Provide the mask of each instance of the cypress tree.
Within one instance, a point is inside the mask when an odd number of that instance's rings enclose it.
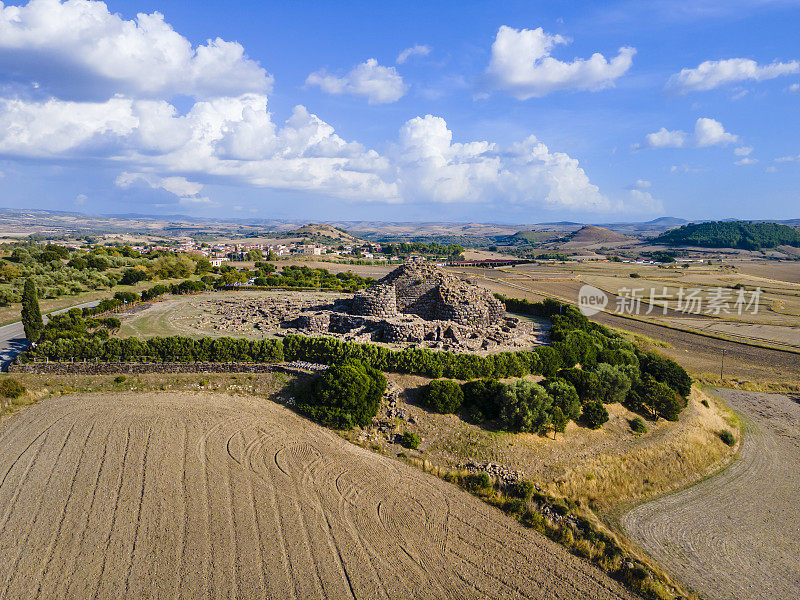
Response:
[[[22,298],[22,310],[21,314],[22,322],[26,338],[32,343],[37,341],[41,335],[44,325],[39,306],[37,294],[34,282],[32,278],[28,278],[25,282]]]

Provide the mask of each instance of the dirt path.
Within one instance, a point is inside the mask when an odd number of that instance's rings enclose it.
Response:
[[[269,401],[208,393],[165,393],[73,396],[42,401],[0,427],[0,600],[30,598],[272,598],[304,600],[318,598],[632,598],[618,584],[559,546],[453,486],[393,460],[358,448]]]
[[[747,427],[739,459],[722,473],[686,490],[639,506],[623,517],[622,524],[627,533],[668,569],[706,598],[753,600],[800,597],[800,498],[798,494],[800,475],[800,403],[787,396],[719,389],[718,394],[746,419]]]

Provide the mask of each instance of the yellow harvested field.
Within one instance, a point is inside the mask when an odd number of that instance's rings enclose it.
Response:
[[[359,448],[272,402],[260,398],[196,392],[62,396],[41,401],[0,426],[0,585],[4,598],[277,598],[281,599],[344,598],[632,598],[620,585],[555,543],[455,487],[397,461]]]

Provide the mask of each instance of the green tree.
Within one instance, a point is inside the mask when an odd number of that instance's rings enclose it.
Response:
[[[211,272],[212,268],[211,262],[206,258],[199,258],[196,262],[195,273],[199,275],[203,275]]]
[[[366,426],[377,413],[380,401],[386,387],[386,379],[382,373],[358,361],[347,361],[326,370],[304,395],[303,402],[297,406],[299,410],[311,418],[325,425],[341,428],[349,428],[355,425]]]
[[[25,282],[22,299],[22,306],[21,317],[25,335],[28,341],[32,343],[36,342],[39,338],[44,328],[44,325],[40,310],[35,284],[32,278],[28,278]]]
[[[579,396],[574,386],[567,381],[559,378],[543,380],[542,384],[549,395],[552,396],[554,409],[559,408],[567,421],[572,420],[577,420],[580,413],[581,405]]]
[[[631,379],[619,368],[601,362],[596,368],[595,373],[598,379],[599,387],[598,391],[599,399],[606,403],[615,403],[624,401],[628,392],[631,388]]]
[[[596,401],[590,401],[583,405],[583,412],[581,417],[584,423],[591,429],[599,429],[603,424],[609,420],[608,412],[602,402]]]
[[[569,420],[563,412],[560,407],[554,406],[551,413],[553,433],[555,438],[557,433],[563,433]]]
[[[464,394],[460,385],[454,381],[445,379],[431,381],[425,391],[423,400],[426,407],[433,412],[445,414],[458,412],[464,400]]]
[[[518,380],[505,386],[501,396],[501,417],[503,424],[508,430],[537,433],[544,433],[552,427],[552,409],[553,399],[542,386],[527,380]]]

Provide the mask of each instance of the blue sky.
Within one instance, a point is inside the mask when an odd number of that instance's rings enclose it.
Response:
[[[328,220],[433,220],[526,223],[565,219],[591,222],[642,220],[664,215],[688,218],[797,218],[800,195],[800,46],[796,42],[800,3],[788,1],[557,3],[507,2],[300,2],[264,3],[109,2],[37,0],[0,6],[0,206],[45,208],[94,213],[134,213]]]

